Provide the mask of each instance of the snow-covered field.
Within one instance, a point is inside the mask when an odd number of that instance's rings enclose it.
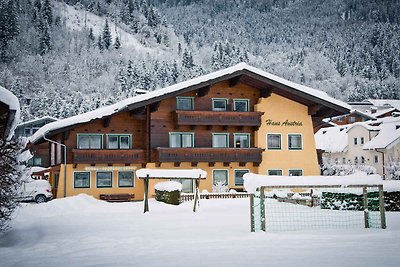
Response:
[[[84,195],[79,195],[42,204],[24,204],[12,224],[13,229],[0,237],[0,266],[242,266],[400,266],[400,213],[387,213],[388,229],[364,229],[286,232],[272,233],[249,233],[249,199],[201,200],[199,212],[193,214],[192,209],[193,202],[184,203],[178,206],[172,206],[150,200],[150,212],[143,215],[143,203],[106,203]]]

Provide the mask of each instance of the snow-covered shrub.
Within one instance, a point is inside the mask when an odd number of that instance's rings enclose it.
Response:
[[[161,182],[156,184],[155,187],[155,200],[160,201],[168,204],[179,205],[181,201],[180,200],[181,196],[182,184],[178,182],[173,181],[170,181],[166,182]]]
[[[225,183],[221,182],[217,182],[217,183],[213,185],[212,190],[213,193],[224,193],[228,192],[228,187]]]
[[[368,174],[368,175],[376,173],[376,169],[372,166],[364,164],[352,165],[354,164],[338,164],[336,163],[332,160],[324,160],[323,164],[321,167],[321,171],[322,175],[327,176],[344,176],[353,174],[357,172],[364,172]]]
[[[396,180],[400,180],[400,163],[392,161],[387,164],[386,168],[388,176],[389,179]]]

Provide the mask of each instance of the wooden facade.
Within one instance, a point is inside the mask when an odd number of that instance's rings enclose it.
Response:
[[[239,72],[215,78],[150,98],[137,102],[133,102],[124,109],[110,115],[84,122],[57,128],[47,133],[47,137],[56,142],[52,144],[47,144],[51,165],[65,165],[53,175],[59,177],[54,182],[58,187],[58,197],[66,196],[86,192],[97,197],[101,194],[118,193],[134,194],[136,199],[143,199],[142,181],[136,180],[132,188],[122,188],[117,180],[120,170],[134,170],[140,168],[173,168],[192,167],[205,168],[209,175],[201,190],[211,191],[215,179],[213,170],[226,170],[228,174],[229,188],[243,188],[233,176],[240,170],[258,172],[260,164],[274,151],[265,152],[265,124],[268,118],[284,118],[287,110],[295,106],[300,111],[293,111],[288,119],[295,121],[298,113],[309,122],[299,122],[304,126],[292,127],[293,131],[307,137],[303,137],[309,148],[296,152],[288,152],[305,160],[308,156],[316,160],[307,165],[312,165],[312,171],[306,171],[309,166],[303,167],[306,173],[316,175],[317,156],[313,139],[313,130],[325,116],[342,114],[349,110],[327,104],[323,101],[316,102],[313,96],[291,94],[289,89],[273,81],[268,81],[248,71]],[[75,188],[74,175],[81,172],[90,172],[89,188]],[[107,188],[99,188],[97,174],[105,170],[112,172],[111,185]],[[187,135],[190,145],[177,146],[171,143],[171,135],[178,136],[182,134]],[[183,110],[179,109],[178,102],[181,98],[190,99],[192,108]],[[226,143],[223,147],[215,146],[212,139],[218,135],[226,136]],[[270,99],[281,99],[286,106],[271,106],[266,100]],[[38,139],[32,150],[41,143],[46,143],[45,139]],[[243,144],[237,141],[236,136],[242,136],[245,140]],[[216,108],[217,103],[227,103],[223,108]],[[64,159],[64,147],[56,144],[61,143],[66,146],[66,159]],[[244,104],[246,109],[237,109],[238,103]],[[291,164],[289,159],[285,164]],[[61,185],[65,188],[60,191]]]

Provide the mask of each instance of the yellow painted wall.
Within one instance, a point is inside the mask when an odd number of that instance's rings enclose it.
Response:
[[[261,98],[255,107],[256,111],[264,112],[262,119],[262,124],[256,134],[255,138],[256,142],[255,146],[265,149],[262,155],[262,162],[259,167],[258,173],[265,175],[269,169],[281,169],[284,175],[288,175],[289,169],[303,169],[303,175],[319,175],[320,173],[317,158],[313,127],[311,116],[308,113],[308,107],[299,103],[272,93],[271,97],[265,98]],[[267,133],[278,133],[282,134],[281,138],[282,142],[282,150],[268,150],[266,145]],[[303,146],[303,150],[288,150],[288,134],[302,134]],[[295,121],[300,122],[303,126],[293,126],[285,125],[286,121],[291,122]],[[280,125],[267,125],[267,120],[280,123]]]
[[[75,169],[73,164],[67,164],[66,186],[66,196],[72,196],[77,195],[83,193],[90,195],[98,199],[100,194],[125,194],[123,193],[135,194],[135,200],[143,200],[144,191],[143,180],[141,180],[136,177],[134,179],[134,187],[118,187],[118,170],[113,170],[112,188],[97,188],[96,183],[96,170],[89,170],[90,174],[90,188],[74,188],[74,182],[73,178],[76,171],[88,171],[87,168],[99,168],[103,167],[107,168],[116,167],[121,167],[126,165],[120,165],[116,164],[112,166],[101,164],[96,164],[96,166],[92,166],[85,164],[78,164]],[[57,194],[57,198],[62,198],[64,195],[64,165],[61,165],[59,184]],[[131,167],[136,169],[141,168],[141,165],[135,165],[131,164],[130,168]]]
[[[74,188],[73,173],[76,171],[87,171],[86,167],[93,168],[125,166],[126,165],[115,165],[111,166],[103,165],[97,165],[93,167],[86,164],[78,164],[75,169],[73,164],[67,164],[67,176],[66,183],[67,185],[66,196],[72,196],[84,193],[92,196],[98,199],[100,194],[120,194],[124,193],[135,194],[134,200],[143,200],[144,196],[144,184],[142,179],[135,177],[134,186],[133,188],[118,188],[117,170],[113,171],[113,188],[96,188],[96,171],[91,170],[91,184],[90,188]],[[200,181],[200,192],[207,190],[208,192],[212,192],[213,178],[213,170],[228,170],[229,188],[243,189],[243,186],[235,186],[235,181],[234,170],[249,170],[250,172],[257,173],[257,167],[254,167],[252,163],[249,163],[245,166],[241,166],[237,163],[231,163],[229,167],[223,166],[223,163],[217,163],[212,167],[208,166],[208,163],[199,163],[197,167],[192,167],[190,163],[183,163],[178,167],[174,167],[174,163],[163,163],[158,169],[188,169],[199,168],[207,172],[207,178]],[[64,165],[61,165],[59,185],[58,187],[57,198],[62,198],[64,195]],[[164,179],[150,179],[149,186],[149,196],[152,197],[155,193],[154,187],[156,183],[168,181]],[[156,168],[155,163],[150,163],[145,167],[152,169]],[[136,166],[131,165],[131,167],[141,168],[141,164]]]

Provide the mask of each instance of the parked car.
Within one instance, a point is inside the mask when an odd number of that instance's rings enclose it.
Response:
[[[52,199],[53,197],[51,186],[47,180],[34,180],[36,179],[29,178],[29,179],[23,182],[19,191],[19,194],[18,199],[21,201],[34,201],[37,203],[41,203],[46,202]]]

